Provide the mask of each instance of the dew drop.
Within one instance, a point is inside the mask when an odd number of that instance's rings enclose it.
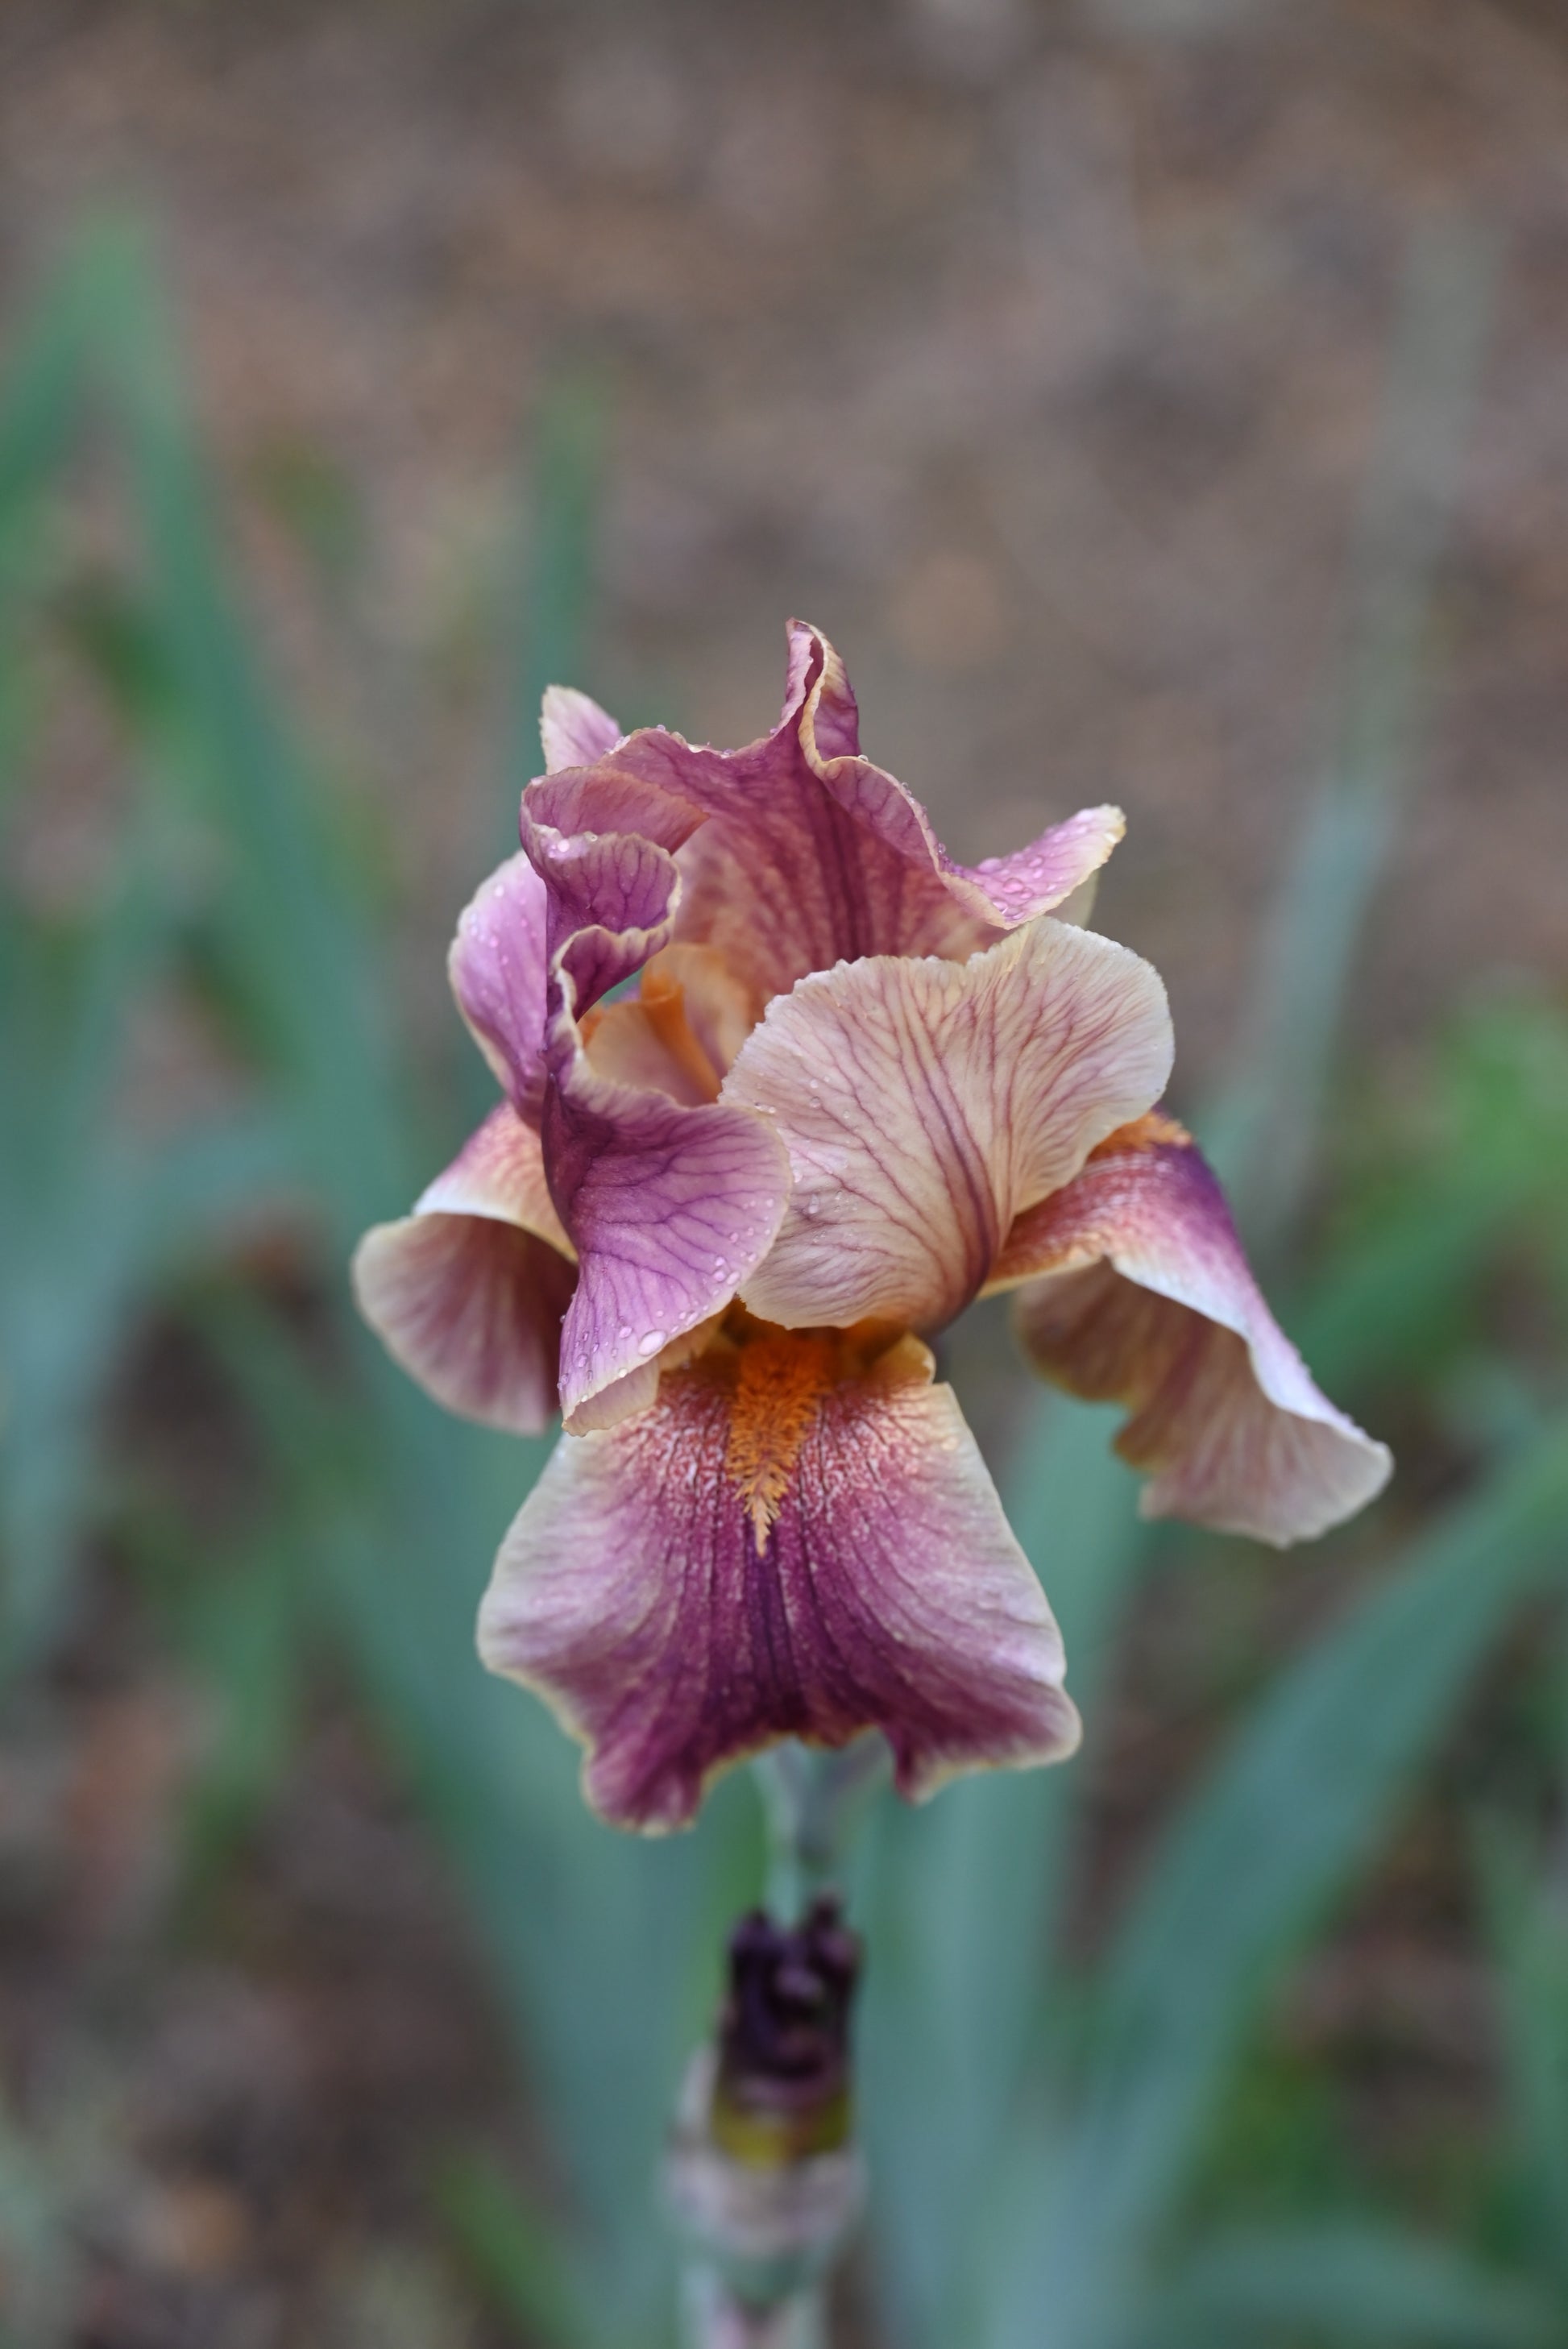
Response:
[[[658,1351],[665,1342],[665,1333],[659,1330],[653,1330],[645,1333],[639,1340],[637,1350],[640,1355],[647,1357]]]

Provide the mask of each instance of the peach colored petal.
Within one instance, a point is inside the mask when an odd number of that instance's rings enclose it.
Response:
[[[1172,1041],[1163,987],[1140,958],[1099,936],[1046,919],[1019,930],[962,966],[934,958],[875,957],[809,978],[774,1004],[738,1055],[720,1098],[767,1116],[789,1154],[792,1193],[777,1242],[740,1290],[753,1312],[791,1327],[882,1317],[931,1330],[953,1317],[984,1285],[1016,1215],[1075,1175],[1094,1144],[1159,1096],[1170,1071]]]
[[[1017,1309],[1020,1336],[1037,1368],[1080,1395],[1125,1402],[1131,1413],[1117,1448],[1150,1476],[1143,1513],[1179,1516],[1280,1545],[1318,1535],[1374,1498],[1391,1473],[1390,1454],[1320,1394],[1296,1351],[1275,1323],[1252,1277],[1218,1183],[1182,1128],[1157,1114],[1107,1138],[1075,1181],[1018,1218],[997,1268],[996,1287],[1022,1284]]]
[[[556,1413],[560,1327],[576,1280],[570,1247],[545,1188],[539,1137],[504,1102],[490,1116],[406,1218],[373,1228],[361,1241],[354,1257],[353,1278],[359,1308],[395,1359],[444,1406],[471,1419],[514,1433],[539,1433]]]

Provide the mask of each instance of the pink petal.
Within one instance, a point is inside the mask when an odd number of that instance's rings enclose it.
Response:
[[[580,1258],[580,1276],[562,1334],[561,1392],[568,1425],[577,1431],[605,1426],[651,1402],[663,1350],[721,1310],[771,1244],[783,1211],[789,1178],[782,1149],[765,1123],[748,1112],[715,1102],[694,1105],[596,1071],[578,1022],[598,998],[665,946],[678,881],[670,855],[652,841],[621,834],[562,837],[524,815],[524,835],[546,878],[552,947],[546,1091],[542,1129],[551,1193]]]
[[[593,764],[613,750],[622,735],[614,720],[588,695],[570,687],[550,686],[543,695],[541,720],[541,735],[547,773]]]
[[[562,1332],[561,1392],[569,1427],[603,1426],[651,1401],[662,1350],[723,1309],[771,1244],[782,1216],[789,1180],[783,1152],[764,1122],[744,1110],[718,1104],[693,1107],[598,1076],[581,1050],[562,1070],[547,1101],[543,1135],[552,1189],[580,1257],[580,1278]]]
[[[359,1309],[400,1364],[448,1409],[512,1433],[540,1433],[555,1414],[560,1326],[576,1279],[569,1247],[545,1188],[538,1136],[504,1103],[486,1121],[405,1219],[376,1227],[361,1239],[352,1273]]]
[[[682,940],[712,946],[760,1000],[840,960],[883,953],[964,957],[1006,929],[1076,897],[1120,838],[1123,820],[1115,809],[1088,810],[1051,829],[1017,855],[966,868],[949,858],[913,794],[859,754],[855,698],[838,656],[816,630],[791,624],[788,697],[779,728],[745,749],[719,753],[658,729],[635,731],[589,768],[543,778],[524,793],[525,820],[563,834],[634,833],[677,856],[686,885],[676,931]]]
[[[716,1770],[785,1734],[838,1746],[873,1726],[891,1740],[901,1791],[919,1798],[964,1770],[1059,1759],[1077,1744],[1078,1719],[1064,1690],[1060,1637],[949,1389],[931,1386],[931,1356],[910,1339],[868,1368],[830,1359],[830,1339],[770,1332],[748,1348],[722,1343],[664,1383],[653,1408],[609,1433],[564,1438],[503,1545],[480,1618],[480,1652],[489,1666],[537,1689],[589,1750],[583,1780],[590,1801],[614,1822],[656,1830],[686,1824]]]
[[[791,622],[790,678],[804,684],[797,721],[800,744],[808,764],[837,802],[867,829],[917,866],[926,864],[941,877],[953,901],[985,928],[1011,927],[1057,908],[1099,869],[1126,832],[1119,809],[1106,805],[1081,812],[1044,833],[1025,849],[968,867],[954,861],[940,843],[922,806],[903,784],[859,754],[854,698],[841,660],[826,638],[805,624]],[[902,951],[923,952],[924,947],[911,942]]]
[[[777,1243],[740,1291],[754,1313],[789,1326],[846,1324],[872,1316],[931,1330],[951,1319],[985,1284],[1016,1215],[1075,1175],[1096,1143],[1157,1099],[1169,1075],[1172,1046],[1164,991],[1152,968],[1119,945],[1057,922],[1040,921],[965,963],[876,957],[809,978],[773,1004],[736,1060],[721,1098],[767,1114],[789,1154],[792,1193]]]
[[[449,976],[459,1009],[493,1071],[520,1113],[537,1125],[544,1077],[542,1055],[546,995],[548,895],[528,855],[519,853],[488,877],[461,916],[449,957]]]
[[[1142,1502],[1146,1516],[1175,1515],[1279,1545],[1318,1535],[1367,1504],[1388,1480],[1391,1455],[1323,1397],[1271,1315],[1252,1277],[1217,1180],[1182,1129],[1158,1114],[1108,1138],[1075,1182],[1018,1219],[997,1268],[997,1287],[1026,1280],[1017,1303],[1021,1338],[1038,1369],[1082,1396],[1124,1402],[1132,1413],[1117,1448],[1151,1478]]]

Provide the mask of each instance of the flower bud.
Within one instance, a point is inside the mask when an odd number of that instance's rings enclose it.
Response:
[[[861,1956],[859,1940],[843,1924],[837,1899],[824,1895],[795,1928],[782,1928],[759,1910],[742,1919],[730,1938],[728,1986],[715,2047],[702,2049],[687,2073],[666,2176],[672,2203],[690,2240],[745,2298],[765,2302],[818,2275],[838,2250],[858,2213],[862,2197],[861,2165],[852,2142],[848,2025]]]

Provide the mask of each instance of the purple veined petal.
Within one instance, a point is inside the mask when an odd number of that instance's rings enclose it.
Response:
[[[799,730],[810,702],[809,722],[816,758],[857,757],[860,752],[858,704],[843,662],[828,639],[810,625],[792,620],[787,626],[787,679],[779,727]]]
[[[518,1434],[542,1433],[556,1412],[560,1328],[577,1278],[570,1247],[546,1189],[538,1135],[504,1102],[494,1111],[406,1218],[373,1228],[359,1243],[352,1268],[359,1309],[400,1365],[448,1410]]]
[[[595,835],[627,835],[645,839],[672,854],[680,848],[702,822],[707,810],[686,795],[689,750],[679,738],[658,728],[641,730],[620,742],[591,766],[555,771],[529,783],[521,797],[522,836],[526,842],[531,825],[564,838]]]
[[[634,975],[668,942],[681,885],[674,859],[655,843],[634,834],[560,835],[524,814],[524,849],[544,887],[549,967],[572,978],[573,1011],[579,1019],[606,993]],[[547,984],[546,1034],[555,1016]]]
[[[764,1120],[719,1102],[695,1107],[600,1077],[581,1050],[562,1065],[546,1103],[543,1140],[552,1194],[580,1256],[580,1278],[562,1333],[561,1392],[568,1427],[589,1429],[647,1406],[658,1356],[726,1306],[772,1243],[784,1212],[789,1180],[784,1153]]]
[[[785,717],[771,734],[732,752],[691,744],[660,728],[634,731],[591,768],[543,778],[524,793],[524,822],[570,834],[635,833],[676,854],[685,881],[676,934],[684,943],[709,946],[762,1002],[812,971],[875,954],[938,955],[960,960],[1020,923],[1075,900],[1122,834],[1118,810],[1088,810],[1051,829],[1016,856],[965,868],[946,854],[918,802],[900,782],[859,756],[856,703],[841,659],[817,630],[791,624]]]
[[[664,1350],[725,1307],[774,1239],[789,1179],[782,1151],[762,1120],[709,1099],[695,1104],[596,1071],[588,1046],[594,1026],[610,1018],[612,1043],[624,1023],[597,1010],[597,999],[666,947],[681,884],[673,858],[654,841],[625,834],[562,836],[533,820],[524,802],[524,845],[543,878],[549,906],[551,969],[542,1134],[551,1195],[580,1257],[579,1281],[561,1336],[561,1396],[569,1428],[603,1426],[648,1404]]]
[[[1177,1516],[1278,1545],[1315,1537],[1357,1511],[1380,1492],[1391,1471],[1390,1454],[1322,1396],[1255,1286],[1217,1179],[1181,1128],[1158,1113],[1107,1139],[1075,1181],[1018,1219],[997,1267],[996,1287],[1021,1286],[1016,1310],[1023,1345],[1040,1371],[1086,1398],[1121,1401],[1131,1413],[1117,1449],[1150,1477],[1141,1503],[1145,1516]]]
[[[562,770],[592,765],[609,753],[621,739],[621,729],[595,700],[576,688],[553,685],[544,691],[541,717],[541,737],[547,775]]]
[[[545,887],[526,854],[518,853],[490,875],[461,915],[449,957],[449,978],[460,1012],[497,1078],[521,1115],[537,1125],[544,1080],[542,1057],[546,1004],[548,905]]]
[[[538,1691],[588,1749],[583,1783],[592,1805],[616,1824],[657,1831],[687,1824],[714,1773],[775,1739],[791,1734],[831,1747],[875,1727],[892,1745],[900,1790],[917,1800],[966,1770],[1056,1761],[1074,1750],[1080,1724],[1064,1688],[1060,1636],[950,1390],[931,1385],[931,1355],[908,1338],[870,1367],[846,1369],[830,1333],[771,1333],[751,1347],[721,1344],[664,1382],[652,1408],[608,1433],[563,1439],[503,1544],[480,1621],[485,1663]]]
[[[797,725],[806,762],[835,801],[882,843],[896,850],[911,865],[934,872],[954,905],[985,929],[1011,928],[1057,909],[1098,872],[1125,833],[1125,818],[1119,809],[1107,805],[1085,810],[1049,828],[1024,849],[967,867],[951,858],[937,838],[923,808],[904,785],[859,753],[854,698],[838,655],[819,630],[790,622],[790,677],[799,673],[805,683]],[[913,937],[900,946],[904,953],[932,951],[923,939]],[[797,638],[806,639],[803,658],[797,651]]]
[[[847,1324],[871,1317],[932,1330],[948,1321],[983,1286],[1016,1214],[1076,1174],[1097,1143],[1157,1100],[1169,1076],[1173,1045],[1163,987],[1150,967],[1128,950],[1096,935],[1046,919],[1011,935],[965,964],[879,957],[810,978],[773,1004],[738,1057],[721,1098],[767,1115],[789,1155],[792,1192],[777,1243],[740,1291],[752,1312],[784,1325]]]

